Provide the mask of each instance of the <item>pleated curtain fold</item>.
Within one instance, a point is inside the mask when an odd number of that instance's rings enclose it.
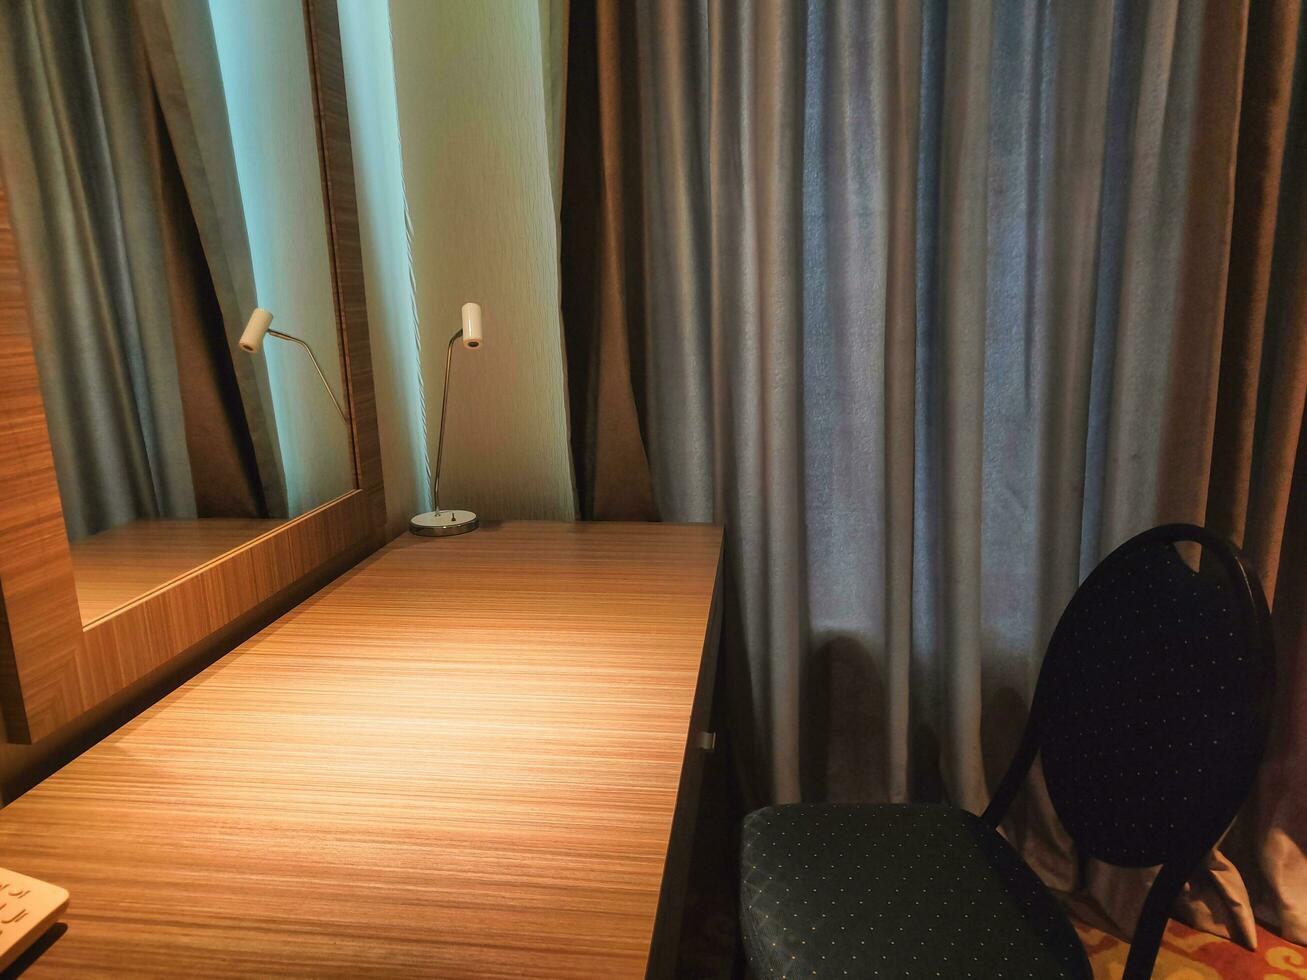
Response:
[[[258,381],[264,367],[232,355],[236,337],[254,303],[253,281],[207,5],[199,0],[151,0],[134,6],[65,0],[17,1],[0,7],[0,157],[20,250],[43,393],[68,533],[75,539],[137,518],[284,515],[286,504],[272,422]],[[223,241],[220,224],[240,223]],[[207,124],[210,132],[197,141],[193,131]],[[225,195],[222,210],[210,200]]]
[[[1291,939],[1307,941],[1307,811],[1293,774],[1303,772],[1307,705],[1306,564],[1300,558],[1307,512],[1303,419],[1307,360],[1303,4],[1124,0],[1113,3],[908,0],[788,3],[571,1],[562,205],[563,307],[578,492],[587,517],[720,521],[727,525],[729,584],[723,667],[738,758],[756,801],[943,799],[979,811],[1016,747],[1047,638],[1079,580],[1118,542],[1164,520],[1205,523],[1247,548],[1274,601],[1281,668],[1276,734],[1256,797],[1186,898],[1187,917],[1248,942],[1254,909]],[[1088,891],[1128,930],[1144,883],[1081,870],[1036,776],[1009,832],[1050,886]]]

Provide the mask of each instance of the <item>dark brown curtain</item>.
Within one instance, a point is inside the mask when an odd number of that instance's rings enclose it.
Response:
[[[942,799],[979,809],[1012,753],[1047,637],[1077,582],[1118,542],[1149,525],[1177,519],[1210,525],[1246,548],[1273,599],[1281,670],[1276,730],[1258,794],[1183,900],[1187,917],[1249,942],[1253,910],[1290,939],[1307,942],[1307,800],[1301,787],[1307,730],[1304,395],[1307,378],[1303,12],[1300,0],[1195,4],[978,2],[638,3],[572,0],[563,178],[563,307],[578,484],[584,516],[724,521],[733,606],[723,680],[736,694],[730,723],[753,799]],[[1089,894],[1122,929],[1132,928],[1145,881],[1090,866],[1083,876],[1036,780],[1013,836],[1050,886]]]
[[[1171,399],[1168,443],[1180,450],[1183,464],[1163,473],[1161,495],[1177,513],[1215,529],[1239,545],[1258,571],[1272,609],[1280,670],[1274,729],[1257,791],[1223,843],[1187,888],[1178,913],[1195,924],[1252,945],[1254,914],[1297,942],[1307,940],[1307,796],[1302,790],[1307,728],[1307,639],[1307,564],[1302,561],[1307,500],[1304,418],[1307,390],[1307,261],[1302,242],[1307,230],[1307,81],[1303,60],[1303,4],[1297,0],[1219,6],[1204,36],[1209,59],[1226,65],[1200,82],[1200,107],[1209,119],[1229,78],[1238,78],[1240,99],[1195,141],[1193,173],[1208,175],[1188,188],[1191,197],[1228,182],[1232,189],[1231,207],[1215,221],[1188,226],[1180,282],[1184,295],[1203,297],[1186,308],[1184,398]],[[1092,892],[1116,922],[1127,927],[1137,914],[1147,873],[1137,877],[1091,867]],[[1205,328],[1212,285],[1217,284],[1224,315]],[[1194,415],[1193,403],[1213,408]]]
[[[198,517],[269,517],[249,424],[247,420],[222,313],[182,175],[160,111],[154,133],[158,140],[156,145],[160,224],[178,375],[180,381],[186,446]]]
[[[222,312],[133,6],[51,0],[7,3],[0,12],[0,121],[3,169],[32,312],[38,361],[69,534],[75,538],[141,517],[265,516],[269,513]]]
[[[1275,725],[1258,792],[1230,842],[1230,851],[1249,882],[1256,912],[1301,943],[1307,936],[1307,668],[1307,433],[1303,426],[1307,391],[1307,65],[1304,60],[1304,5],[1293,0],[1272,0],[1249,5],[1225,301],[1206,514],[1207,524],[1240,543],[1260,575],[1273,611],[1279,667]]]
[[[645,520],[656,517],[634,381],[641,378],[644,339],[643,254],[638,227],[627,229],[628,215],[638,212],[642,188],[637,126],[623,122],[634,114],[634,86],[601,84],[601,78],[620,77],[622,58],[633,59],[633,19],[614,5],[581,2],[570,10],[569,35],[582,39],[578,48],[569,46],[562,205],[561,262],[569,280],[586,283],[585,288],[562,290],[562,316],[568,326],[566,350],[572,447],[580,513],[587,518]]]

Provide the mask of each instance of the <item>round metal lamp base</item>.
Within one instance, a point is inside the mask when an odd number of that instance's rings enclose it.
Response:
[[[474,530],[480,525],[477,515],[471,511],[442,509],[437,511],[427,512],[414,516],[410,522],[410,533],[425,536],[447,536],[459,534]]]

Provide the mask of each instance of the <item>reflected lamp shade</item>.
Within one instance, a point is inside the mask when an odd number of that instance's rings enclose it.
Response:
[[[274,316],[268,310],[261,308],[256,308],[252,314],[238,342],[241,349],[249,353],[257,353],[261,350],[264,339],[268,332]]]

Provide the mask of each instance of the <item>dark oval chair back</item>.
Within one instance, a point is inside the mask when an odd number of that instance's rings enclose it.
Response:
[[[1118,866],[1150,866],[1200,858],[1219,840],[1252,787],[1267,737],[1273,682],[1273,653],[1267,604],[1256,578],[1232,547],[1201,527],[1168,524],[1136,536],[1108,556],[1082,584],[1065,611],[1050,641],[1031,710],[1048,792],[1062,823],[1084,852]],[[1197,544],[1183,557],[1176,544]]]

